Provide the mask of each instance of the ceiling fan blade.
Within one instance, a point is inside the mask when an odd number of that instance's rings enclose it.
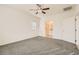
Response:
[[[41,10],[49,10],[51,8],[44,8]]]
[[[43,14],[46,14],[46,12],[42,11]]]
[[[39,4],[35,4],[39,7],[41,7],[41,5]]]

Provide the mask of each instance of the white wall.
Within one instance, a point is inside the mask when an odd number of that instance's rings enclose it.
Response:
[[[22,40],[33,37],[38,36],[38,31],[39,27],[38,29],[39,25],[39,19],[27,12],[19,10],[9,7],[5,5],[0,5],[0,45],[8,44],[9,43]],[[37,24],[36,32],[33,32],[32,27],[32,23],[34,20]]]
[[[77,43],[76,43],[79,49],[79,3],[76,7],[76,15],[75,15],[77,20],[76,23],[76,29],[77,29],[76,33],[76,37]]]
[[[61,39],[69,42],[75,43],[75,16],[77,16],[77,20],[76,24],[77,28],[76,39],[77,37],[77,43],[76,43],[78,46],[79,48],[79,5],[77,5],[75,10],[71,11],[72,12],[68,11],[70,12],[65,12],[61,14],[57,15],[53,15],[51,16],[50,14],[50,16],[46,18],[42,17],[41,21],[39,22],[41,23],[40,26],[40,32],[41,30],[40,34],[39,32],[40,36],[45,36],[44,33],[45,32],[44,29],[44,24],[45,20],[52,20],[54,23],[54,30],[52,36],[53,34],[53,38]]]
[[[73,17],[69,17],[71,18],[65,19],[63,21],[63,39],[70,42],[75,43],[75,18]]]
[[[77,44],[79,49],[79,17],[77,17],[77,23],[76,21],[77,25],[76,23],[77,31],[76,37],[77,39]]]
[[[45,36],[44,33],[45,35],[44,31],[45,33],[44,28],[44,24],[45,20],[52,20],[54,23],[54,30],[52,34],[53,36],[53,38],[61,39],[67,41],[75,43],[74,42],[74,37],[75,39],[74,30],[74,18],[73,14],[74,16],[74,11],[71,11],[60,14],[50,16],[45,18],[43,17],[40,19],[39,19],[31,14],[25,11],[24,11],[14,8],[9,7],[5,5],[0,5],[0,45],[8,44],[9,43],[18,41],[33,37],[40,35],[41,36]],[[36,32],[32,30],[34,30],[32,27],[32,23],[34,20],[37,24]],[[77,43],[79,42],[78,38],[79,40],[79,30],[77,33],[77,38],[78,42]],[[39,21],[40,23],[40,29],[39,26]],[[79,28],[79,26],[76,27]],[[79,23],[78,21],[77,23]]]
[[[52,35],[54,35],[51,37],[55,38],[67,41],[74,43],[75,39],[75,32],[74,28],[75,30],[74,23],[74,12],[72,11],[68,11],[70,12],[64,12],[60,14],[54,15],[51,16],[46,18],[42,18],[40,22],[41,24],[40,25],[40,29],[41,33],[40,31],[40,36],[45,36],[45,35],[44,31],[45,33],[44,29],[45,27],[44,26],[45,20],[52,20],[54,23],[53,29],[54,27],[53,31]]]
[[[40,34],[39,32],[40,36],[45,36],[45,21],[48,20],[52,20],[54,24],[53,25],[53,30],[52,37],[55,38],[61,39],[61,32],[60,34],[61,30],[61,20],[59,20],[53,17],[52,18],[48,17],[50,18],[42,18],[40,21]]]

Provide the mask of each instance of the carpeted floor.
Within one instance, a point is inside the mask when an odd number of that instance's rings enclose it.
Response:
[[[44,37],[36,36],[38,37],[35,37],[21,41],[9,44],[1,46],[0,47],[0,55],[75,55],[79,54],[79,52],[76,48],[75,44],[61,40],[48,38]]]

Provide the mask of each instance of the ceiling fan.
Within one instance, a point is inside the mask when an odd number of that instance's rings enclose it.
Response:
[[[35,5],[39,8],[37,9],[33,9],[31,10],[35,10],[37,15],[39,13],[39,9],[43,14],[46,14],[46,10],[47,10],[51,9],[47,7],[45,8],[43,8],[41,4],[37,4]]]

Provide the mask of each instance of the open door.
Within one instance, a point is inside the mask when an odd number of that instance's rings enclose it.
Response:
[[[53,21],[51,20],[47,20],[45,23],[45,36],[51,38],[52,38],[53,30]]]

